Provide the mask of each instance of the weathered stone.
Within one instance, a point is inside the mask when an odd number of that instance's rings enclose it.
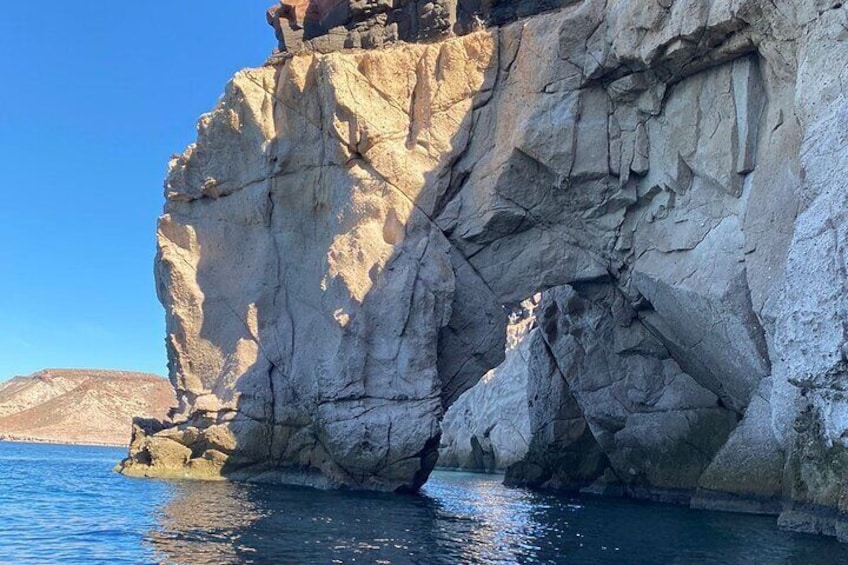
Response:
[[[529,450],[509,474],[525,484],[572,487],[707,504],[766,512],[785,502],[782,525],[846,537],[846,354],[846,202],[848,9],[836,0],[787,3],[741,0],[433,1],[287,3],[269,17],[290,52],[262,68],[238,73],[215,110],[201,119],[198,142],[172,163],[165,214],[160,221],[157,281],[167,316],[169,359],[180,403],[170,430],[138,430],[133,449],[136,473],[179,474],[193,467],[228,477],[374,489],[414,489],[424,482],[435,461],[443,412],[504,356],[505,306],[549,288],[539,328],[527,348]],[[480,465],[493,464],[496,445],[482,433],[473,449]],[[188,462],[171,436],[191,444]],[[389,45],[383,49],[320,53]]]
[[[547,291],[539,309],[538,321],[544,346],[537,348],[533,357],[537,364],[546,356],[551,356],[553,370],[536,371],[530,387],[543,387],[530,398],[535,402],[530,419],[535,422],[549,420],[542,428],[534,428],[533,441],[542,441],[553,452],[563,451],[555,445],[562,440],[574,441],[574,425],[585,420],[621,484],[637,495],[667,497],[690,491],[737,423],[735,414],[720,404],[718,397],[700,385],[673,360],[664,346],[635,318],[614,309],[619,297],[613,289],[602,290],[592,298],[582,297],[568,286]],[[572,404],[553,409],[544,404],[562,396],[573,397]],[[551,388],[564,388],[564,392],[553,392]]]
[[[527,455],[523,460],[515,463],[507,469],[505,481],[508,485],[548,488],[577,489],[588,485],[601,475],[609,464],[593,434],[567,381],[550,353],[541,328],[533,332],[528,338],[528,368],[530,377],[527,386],[527,394],[531,432]]]
[[[699,491],[692,501],[692,506],[698,508],[763,513],[777,513],[780,508],[779,501],[781,497],[785,453],[769,423],[772,409],[768,399],[772,385],[771,378],[762,380],[746,412],[744,419],[734,431],[699,479]]]

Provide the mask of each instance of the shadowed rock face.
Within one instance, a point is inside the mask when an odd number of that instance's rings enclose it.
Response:
[[[724,508],[781,511],[784,526],[844,536],[847,406],[843,390],[846,371],[845,212],[848,108],[842,75],[848,61],[848,10],[838,1],[767,2],[759,0],[586,0],[574,2],[286,3],[269,15],[291,54],[235,76],[217,108],[200,120],[198,142],[171,163],[165,214],[160,220],[157,277],[167,316],[171,377],[182,402],[174,426],[140,425],[124,472],[134,474],[221,477],[392,490],[419,487],[435,463],[442,414],[455,399],[504,358],[505,306],[547,289],[527,360],[530,448],[524,461],[509,474],[515,482],[592,488]],[[337,51],[342,48],[392,44],[382,50]],[[469,33],[480,22],[503,25]],[[286,33],[302,27],[294,47]]]
[[[442,434],[438,463],[440,467],[480,472],[502,472],[510,465],[524,458],[530,438],[530,425],[527,401],[527,344],[523,343],[518,348],[508,351],[504,363],[483,377],[479,383],[460,397],[448,410],[441,424]]]

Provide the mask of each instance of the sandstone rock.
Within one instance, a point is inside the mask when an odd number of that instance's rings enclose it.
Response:
[[[845,241],[846,93],[848,8],[838,1],[767,2],[756,0],[444,2],[286,2],[269,15],[289,53],[235,77],[215,111],[201,118],[198,143],[171,164],[165,214],[160,221],[157,281],[166,312],[171,375],[181,402],[171,429],[136,433],[134,454],[148,444],[182,437],[192,455],[159,458],[179,473],[197,466],[230,477],[371,489],[415,489],[435,463],[443,412],[502,358],[507,306],[548,288],[539,328],[527,347],[530,448],[511,476],[526,484],[577,486],[687,502],[752,499],[758,512],[784,506],[783,525],[844,536],[846,435]],[[162,473],[142,456],[132,462],[141,472]],[[476,439],[481,460],[489,450],[484,434]],[[467,33],[481,22],[501,26]]]

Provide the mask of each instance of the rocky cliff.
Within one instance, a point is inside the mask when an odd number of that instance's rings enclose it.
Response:
[[[165,212],[159,223],[158,290],[167,312],[169,358],[180,405],[175,425],[138,427],[125,473],[144,475],[214,476],[391,490],[416,489],[436,462],[444,409],[504,357],[504,307],[546,289],[535,337],[529,347],[531,444],[527,458],[510,475],[514,482],[582,487],[724,508],[779,512],[784,526],[848,537],[848,403],[846,399],[846,214],[848,9],[835,0],[650,0],[315,2],[285,2],[268,14],[287,52],[235,76],[215,110],[200,120],[198,142],[171,163]]]
[[[0,440],[99,445],[127,445],[130,440],[133,417],[164,419],[175,402],[172,388],[167,380],[155,375],[118,371],[50,369],[25,377],[16,377],[0,385]]]

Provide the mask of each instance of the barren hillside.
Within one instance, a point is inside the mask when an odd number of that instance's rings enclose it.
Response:
[[[136,416],[164,418],[174,402],[173,391],[167,379],[149,374],[118,371],[49,369],[24,377],[17,377],[0,385],[0,439],[66,443],[124,445],[129,443],[132,418]]]

